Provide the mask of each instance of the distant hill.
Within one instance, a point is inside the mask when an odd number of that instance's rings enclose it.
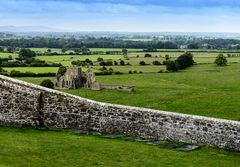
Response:
[[[43,26],[13,26],[9,25],[11,26],[0,26],[0,32],[59,32],[64,30],[62,30],[56,29]]]

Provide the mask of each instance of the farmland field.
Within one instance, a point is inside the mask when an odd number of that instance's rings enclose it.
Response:
[[[171,60],[174,60],[183,53],[175,50],[169,51],[161,50],[161,52],[151,52],[152,57],[145,58],[146,52],[136,49],[131,49],[128,55],[129,59],[125,59],[122,55],[66,55],[38,56],[37,59],[44,60],[49,63],[60,63],[65,66],[71,66],[72,61],[89,59],[93,61],[93,67],[94,71],[99,72],[101,67],[96,60],[100,57],[106,60],[111,60],[119,62],[122,60],[132,65],[119,66],[121,65],[110,66],[106,66],[107,69],[112,68],[114,72],[118,71],[125,74],[119,75],[97,76],[97,80],[102,84],[111,85],[132,85],[136,87],[136,91],[132,92],[127,92],[112,90],[101,90],[99,91],[86,89],[68,90],[60,90],[68,93],[87,98],[103,102],[150,108],[188,114],[198,115],[240,121],[240,113],[239,109],[240,99],[240,80],[239,76],[240,70],[240,57],[238,56],[227,58],[229,63],[227,66],[219,67],[213,64],[215,57],[220,53],[210,52],[194,52],[194,58],[196,65],[178,72],[164,72],[166,69],[165,65],[152,66],[152,62],[157,60],[162,63],[165,59],[165,55],[169,55]],[[221,150],[204,146],[198,150],[191,152],[182,152],[167,148],[160,148],[156,146],[150,146],[140,142],[128,142],[121,140],[111,140],[93,136],[77,136],[71,131],[42,131],[30,129],[17,129],[0,127],[0,139],[0,166],[77,166],[119,166],[153,166],[174,166],[178,167],[193,166],[203,166],[234,167],[240,165],[239,153]],[[13,68],[3,68],[9,72],[13,70],[38,73],[57,72],[58,67],[15,67]],[[55,81],[55,77],[23,77],[18,79],[35,84],[40,84],[43,80],[48,79]],[[102,49],[94,48],[93,51],[121,51],[121,49]],[[45,52],[48,48],[35,48],[34,50],[40,52]],[[9,56],[5,53],[0,53],[0,57],[5,58]],[[138,64],[142,61],[149,65],[142,66]],[[52,49],[52,52],[61,52],[60,49]],[[88,70],[84,66],[83,71]],[[227,52],[223,54],[227,57]],[[129,70],[133,73],[129,75]],[[16,53],[13,57],[17,57]]]
[[[14,58],[18,57],[18,54],[14,53],[1,53],[0,51],[0,58],[9,58],[7,57],[12,56]]]
[[[162,73],[118,75],[108,76],[98,76],[97,79],[100,83],[104,84],[127,85],[132,85],[136,86],[136,92],[126,92],[107,90],[96,91],[84,89],[74,90],[65,90],[66,92],[99,101],[113,103],[135,106],[151,108],[176,112],[220,118],[235,120],[240,120],[240,113],[239,109],[240,99],[240,90],[239,83],[240,85],[239,72],[240,64],[234,64],[224,67],[218,67],[212,64],[206,64],[202,65],[196,65],[184,71],[173,73]],[[36,82],[36,78],[19,78],[29,82],[40,83],[41,79],[37,79],[40,82]]]
[[[53,167],[63,167],[82,166],[86,167],[99,166],[110,167],[114,166],[123,167],[129,166],[134,167],[185,167],[189,166],[200,167],[237,167],[240,163],[240,153],[211,148],[205,146],[193,152],[183,152],[168,148],[163,148],[156,146],[152,146],[139,142],[131,142],[118,139],[109,139],[93,136],[77,136],[71,131],[44,131],[29,129],[20,129],[0,127],[0,167],[29,166],[40,167],[44,166]]]

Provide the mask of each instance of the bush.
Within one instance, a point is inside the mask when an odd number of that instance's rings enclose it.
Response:
[[[177,61],[179,66],[179,69],[184,69],[193,65],[194,64],[193,55],[189,52],[187,52],[185,53],[179,57],[178,57]]]
[[[5,72],[5,71],[1,66],[0,68],[0,72]]]
[[[108,62],[103,61],[98,64],[101,66],[113,66],[113,62],[111,61],[106,61]]]
[[[158,61],[153,61],[152,64],[155,65],[160,65],[162,64]]]
[[[106,71],[99,72],[95,72],[96,77],[97,76],[106,75],[112,75],[113,71],[104,70]]]
[[[54,83],[49,79],[45,79],[47,80],[43,80],[40,85],[44,87],[53,89],[54,87]]]
[[[178,71],[179,67],[179,65],[177,61],[167,61],[166,64],[166,69],[169,71]]]
[[[223,66],[227,65],[227,61],[226,57],[222,54],[219,54],[216,58],[215,62],[213,62],[219,66]]]
[[[45,73],[40,73],[26,72],[22,72],[14,70],[12,70],[9,75],[11,77],[51,77],[56,76],[56,73],[49,73],[51,72]]]
[[[145,54],[144,58],[145,56],[145,58],[148,57],[152,57],[152,55],[150,54]]]
[[[19,58],[25,59],[28,58],[35,57],[36,55],[37,54],[33,51],[29,49],[21,49],[19,53]]]
[[[116,61],[114,61],[114,65],[117,66],[118,64],[118,62]]]
[[[120,62],[121,67],[122,66],[126,65],[125,64],[125,63],[122,59]]]
[[[170,60],[170,56],[169,55],[165,55],[165,60],[167,60],[165,61]]]
[[[118,71],[115,72],[116,75],[119,75],[124,74],[122,72]]]
[[[97,59],[98,62],[104,61],[104,59],[100,57],[98,58]]]
[[[143,61],[139,62],[139,65],[145,65],[147,64]]]
[[[132,74],[133,72],[131,70],[127,73]]]
[[[58,70],[57,74],[61,76],[62,76],[66,73],[67,69],[65,66],[61,66]]]

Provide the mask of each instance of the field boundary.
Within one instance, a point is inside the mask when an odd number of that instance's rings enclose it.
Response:
[[[0,124],[5,125],[21,126],[44,127],[51,129],[69,129],[69,128],[85,130],[92,130],[106,133],[119,134],[159,140],[171,140],[181,142],[204,144],[222,148],[240,151],[240,122],[228,120],[183,114],[150,109],[105,103],[98,102],[77,96],[72,95],[21,81],[0,75],[0,109]]]

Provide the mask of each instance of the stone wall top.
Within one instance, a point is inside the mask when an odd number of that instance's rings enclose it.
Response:
[[[56,90],[50,89],[36,85],[22,81],[8,77],[1,75],[0,76],[0,81],[1,79],[6,85],[11,84],[21,86],[40,91],[41,92],[45,92],[52,93],[56,95],[64,96],[69,98],[73,98],[88,104],[91,105],[96,105],[108,107],[113,107],[118,108],[124,110],[136,111],[135,110],[142,112],[153,113],[157,113],[169,116],[176,117],[183,117],[189,119],[197,119],[209,121],[218,123],[227,124],[231,124],[235,126],[240,126],[240,122],[238,121],[228,120],[216,118],[211,118],[203,116],[198,116],[194,115],[177,113],[164,111],[152,109],[143,108],[127,106],[125,105],[120,105],[107,103],[99,102],[92,100],[73,95],[62,92]]]

